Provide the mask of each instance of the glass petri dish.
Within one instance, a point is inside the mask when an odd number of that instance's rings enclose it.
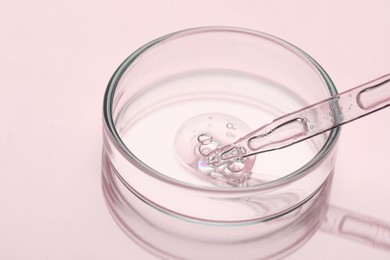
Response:
[[[174,229],[178,221],[195,226],[174,234],[189,241],[199,241],[187,230],[203,230],[200,235],[207,237],[209,232],[224,234],[229,230],[233,243],[240,244],[255,235],[244,231],[246,226],[256,226],[257,236],[261,237],[292,223],[292,218],[282,217],[288,215],[304,215],[309,203],[323,188],[334,171],[335,151],[339,128],[284,149],[246,159],[244,170],[236,172],[232,167],[217,172],[206,166],[207,152],[214,147],[232,142],[251,130],[280,116],[336,94],[337,90],[324,70],[308,55],[288,42],[267,34],[246,29],[227,27],[206,27],[184,30],[164,36],[141,47],[127,58],[116,71],[109,82],[104,99],[104,124],[103,175],[114,175],[122,197],[134,212],[146,210],[172,221],[164,223]],[[188,258],[188,255],[176,255],[174,242],[156,251],[176,257]],[[140,241],[146,241],[141,229],[130,233]],[[111,207],[123,224],[133,217],[120,214]],[[150,242],[143,242],[151,248],[160,247],[149,238]],[[150,213],[137,215],[147,219]],[[224,236],[220,236],[220,243],[226,243]],[[112,185],[106,185],[106,190],[114,189]],[[202,259],[207,259],[209,255],[205,251]],[[201,144],[207,144],[206,150]]]

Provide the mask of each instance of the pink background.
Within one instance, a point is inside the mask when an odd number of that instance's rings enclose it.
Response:
[[[340,91],[344,90],[390,72],[390,0],[376,0],[313,1],[307,0],[247,1],[205,0],[189,1],[170,0],[162,1],[141,0],[115,1],[32,1],[2,0],[0,4],[0,145],[0,259],[155,259],[132,242],[117,226],[109,214],[102,196],[100,169],[102,140],[101,125],[102,97],[109,78],[119,64],[139,46],[161,35],[185,28],[212,25],[227,25],[251,28],[278,36],[300,47],[314,57],[327,71]],[[390,139],[390,108],[344,127],[339,144],[339,153],[330,204],[390,222],[390,173],[389,169]],[[390,252],[320,231],[304,246],[287,259],[390,259]]]

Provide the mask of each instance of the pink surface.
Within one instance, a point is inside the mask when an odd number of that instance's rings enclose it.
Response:
[[[390,72],[390,15],[390,2],[386,1],[218,1],[112,1],[103,3],[95,1],[6,1],[0,2],[0,117],[2,121],[0,128],[0,175],[2,186],[0,190],[0,259],[156,259],[135,244],[116,226],[105,205],[101,189],[101,113],[103,92],[112,73],[125,57],[141,45],[161,35],[185,28],[212,25],[225,25],[245,27],[262,31],[281,37],[298,46],[315,58],[329,74],[340,91]],[[339,153],[331,197],[331,205],[367,215],[381,221],[390,222],[389,190],[390,180],[388,160],[390,152],[390,108],[343,127],[339,146]],[[390,251],[381,249],[319,230],[306,245],[287,258],[292,259],[389,259]]]

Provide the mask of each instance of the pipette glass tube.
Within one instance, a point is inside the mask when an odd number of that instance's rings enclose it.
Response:
[[[350,122],[384,108],[390,106],[390,73],[379,78],[312,105],[291,113],[285,115],[276,119],[269,124],[265,125],[242,137],[235,142],[224,146],[211,153],[208,158],[208,163],[214,166],[219,166],[225,164],[230,164],[237,160],[242,161],[243,158],[257,154],[284,148],[330,130],[334,128]]]

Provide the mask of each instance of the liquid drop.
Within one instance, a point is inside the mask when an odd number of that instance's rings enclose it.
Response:
[[[175,146],[179,161],[187,170],[196,176],[204,180],[219,186],[236,187],[241,186],[243,182],[249,178],[252,172],[251,171],[255,161],[255,156],[244,158],[235,159],[227,163],[216,166],[211,165],[207,160],[211,152],[218,148],[236,141],[238,136],[243,136],[252,131],[245,123],[238,119],[224,114],[212,113],[214,114],[203,114],[190,119],[184,122],[177,131],[175,139]],[[233,154],[240,152],[244,151],[232,151]]]

